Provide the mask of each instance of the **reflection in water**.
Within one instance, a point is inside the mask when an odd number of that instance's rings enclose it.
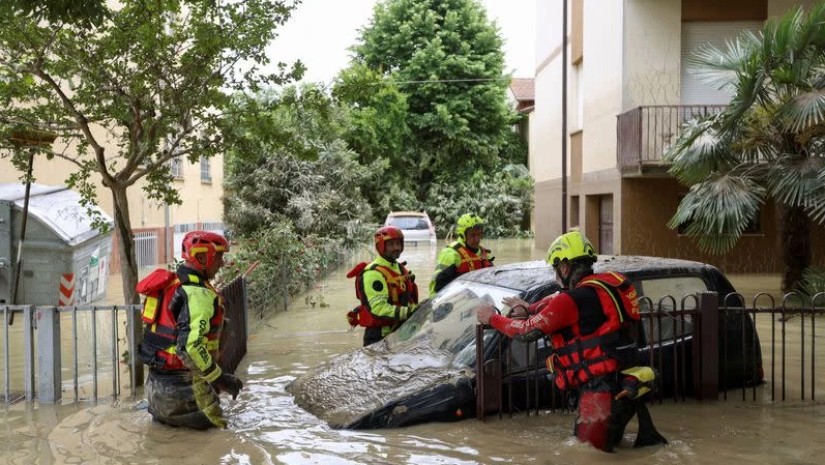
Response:
[[[361,330],[349,331],[344,315],[354,304],[353,282],[344,278],[345,268],[316,286],[312,293],[322,294],[329,307],[313,309],[300,297],[289,310],[264,321],[250,337],[248,353],[238,372],[246,386],[237,400],[222,398],[230,423],[229,430],[200,432],[166,427],[152,422],[142,401],[124,401],[113,404],[25,405],[4,406],[0,440],[0,463],[15,464],[289,464],[296,465],[417,464],[601,464],[608,460],[634,465],[745,463],[759,465],[820,463],[825,447],[821,441],[811,441],[813,432],[825,429],[825,405],[814,403],[778,402],[773,404],[738,400],[738,393],[721,403],[667,402],[651,406],[659,428],[671,442],[670,446],[632,449],[635,421],[631,423],[625,440],[617,453],[609,456],[571,440],[573,414],[543,413],[538,416],[493,417],[482,423],[472,419],[453,423],[427,424],[390,430],[356,431],[336,430],[295,405],[285,386],[293,379],[332,356],[361,346]],[[529,240],[492,240],[485,243],[497,255],[496,265],[543,256],[543,251],[533,249]],[[424,289],[430,278],[437,248],[424,245],[406,248],[404,256]],[[369,253],[352,261],[369,260]]]

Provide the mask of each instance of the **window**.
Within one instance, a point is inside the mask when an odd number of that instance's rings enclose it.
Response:
[[[212,179],[211,176],[210,163],[210,159],[205,157],[200,157],[200,163],[201,183],[211,183]]]
[[[647,313],[663,312],[660,317],[642,318],[644,329],[643,339],[647,341],[652,338],[653,342],[672,340],[678,337],[692,334],[692,316],[685,316],[683,321],[682,316],[675,316],[670,313],[676,310],[693,310],[697,308],[697,300],[686,296],[709,290],[707,284],[700,278],[696,276],[679,276],[673,277],[643,280],[635,284],[640,296],[640,313]]]
[[[177,157],[173,158],[169,161],[170,165],[170,170],[171,174],[174,179],[183,179],[183,163],[181,158]]]

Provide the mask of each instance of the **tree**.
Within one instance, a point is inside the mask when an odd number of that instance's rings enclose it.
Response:
[[[358,43],[353,47],[354,67],[365,66],[382,76],[385,82],[396,86],[406,97],[407,111],[406,124],[410,132],[403,145],[407,164],[415,168],[420,200],[424,198],[435,173],[471,173],[480,168],[491,168],[498,165],[500,152],[516,116],[507,106],[505,97],[509,78],[503,75],[504,58],[501,39],[496,26],[489,22],[482,7],[475,0],[387,0],[376,5],[371,23],[362,30]],[[376,87],[365,87],[364,92],[375,93]]]
[[[14,15],[20,17],[29,17],[35,20],[60,21],[88,27],[100,24],[107,16],[106,0],[5,0],[0,9],[0,14],[6,15]]]
[[[286,220],[298,237],[317,236],[341,240],[348,246],[362,241],[365,225],[371,217],[370,205],[362,195],[361,188],[370,177],[379,177],[382,171],[359,164],[355,153],[349,149],[341,137],[347,126],[347,113],[316,85],[305,85],[299,88],[291,86],[278,93],[264,93],[254,96],[239,96],[235,102],[235,111],[226,119],[223,134],[232,141],[233,149],[227,153],[225,181],[224,218],[234,233],[249,237],[262,230],[274,228]]]
[[[825,223],[825,75],[825,5],[821,4],[806,15],[802,9],[793,10],[780,19],[768,22],[760,36],[747,32],[721,50],[710,45],[700,49],[692,60],[702,77],[711,84],[733,89],[734,96],[728,108],[720,114],[689,122],[676,142],[664,156],[672,165],[670,173],[690,188],[669,223],[671,229],[687,224],[686,234],[697,240],[703,250],[721,254],[733,247],[762,204],[771,199],[780,211],[780,247],[784,266],[782,287],[786,292],[797,288],[803,279],[803,272],[811,263],[811,226]]]
[[[284,82],[303,73],[299,62],[290,69],[281,63],[276,74],[261,74],[258,69],[269,62],[264,49],[295,7],[293,2],[278,0],[160,0],[152,1],[125,0],[106,3],[105,20],[91,29],[58,19],[37,21],[31,15],[17,14],[0,18],[0,131],[46,130],[56,134],[67,150],[46,152],[47,158],[60,157],[75,165],[66,182],[81,193],[88,207],[96,203],[95,183],[101,182],[113,195],[115,228],[123,274],[123,291],[127,303],[138,303],[136,258],[131,228],[127,190],[141,180],[146,198],[165,204],[181,203],[171,183],[170,161],[183,158],[193,162],[223,151],[226,145],[219,131],[219,123],[231,99],[226,92],[258,87],[263,84]]]

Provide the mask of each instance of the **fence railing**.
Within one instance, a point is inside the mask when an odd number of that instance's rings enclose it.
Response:
[[[21,401],[57,402],[89,400],[96,401],[105,395],[116,399],[124,395],[126,389],[131,397],[136,395],[138,386],[143,384],[143,379],[137,379],[137,344],[131,337],[134,325],[141,324],[140,315],[141,307],[137,305],[105,306],[73,306],[67,307],[20,305],[0,305],[0,312],[3,316],[3,354],[4,376],[2,400],[6,403]],[[247,350],[248,323],[246,291],[246,281],[239,277],[220,289],[225,307],[225,321],[221,339],[220,365],[227,371],[234,372]],[[17,325],[10,324],[13,314],[23,314]]]
[[[825,356],[825,344],[817,342],[825,327],[825,292],[810,298],[794,293],[788,294],[778,304],[770,294],[758,293],[749,304],[741,294],[729,294],[721,301],[715,292],[687,295],[679,301],[669,295],[655,302],[645,297],[640,298],[643,331],[640,337],[640,364],[653,367],[659,375],[659,391],[650,398],[659,402],[669,399],[684,401],[688,398],[703,400],[726,400],[735,392],[743,400],[774,402],[792,399],[815,401],[825,395],[825,380],[817,375],[817,360]],[[572,408],[568,392],[559,391],[554,385],[544,363],[553,350],[544,338],[528,345],[502,337],[497,338],[483,337],[491,328],[479,324],[476,329],[476,412],[479,420],[492,413],[508,413],[568,410]]]
[[[618,166],[624,174],[644,174],[647,169],[652,169],[666,167],[663,157],[664,151],[675,142],[682,131],[682,127],[685,122],[698,117],[718,113],[724,110],[727,106],[719,105],[694,105],[690,106],[675,105],[671,106],[641,106],[628,111],[618,116],[617,125],[617,158]]]

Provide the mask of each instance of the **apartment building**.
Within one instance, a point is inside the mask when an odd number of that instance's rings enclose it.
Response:
[[[566,208],[566,226],[581,228],[602,253],[649,255],[693,259],[714,264],[729,272],[781,272],[777,241],[777,211],[771,203],[765,206],[734,249],[723,256],[702,253],[693,240],[666,226],[687,189],[670,176],[662,159],[662,150],[677,138],[682,123],[696,114],[718,111],[730,100],[730,94],[707,87],[689,72],[684,59],[705,41],[719,46],[745,29],[759,30],[768,18],[782,15],[795,5],[812,6],[816,1],[768,0],[567,0],[567,62],[562,61],[563,2],[537,2],[537,66],[535,80],[535,107],[530,117],[530,167],[536,183],[533,223],[537,247],[544,248],[562,231],[562,211]],[[825,239],[824,228],[814,227],[814,263],[825,262]],[[562,133],[562,97],[565,86],[567,103],[566,130]],[[561,157],[563,137],[567,152],[564,164]],[[566,66],[566,87],[563,83],[562,66]]]

